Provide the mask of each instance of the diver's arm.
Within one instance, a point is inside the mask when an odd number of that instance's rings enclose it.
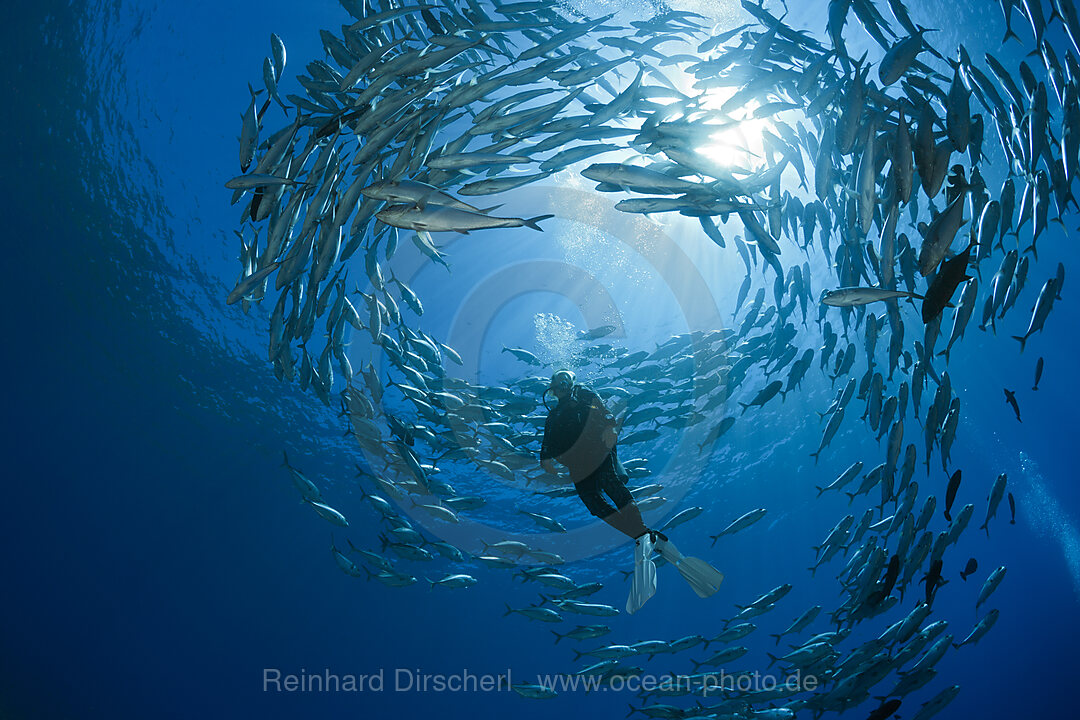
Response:
[[[591,410],[595,411],[595,416],[599,422],[606,426],[614,427],[616,423],[614,416],[599,395],[590,389],[585,387],[579,387],[579,397],[580,401],[588,405]]]
[[[601,438],[605,445],[610,449],[614,447],[617,441],[617,434],[614,426],[604,429]]]
[[[582,387],[580,389],[582,401],[590,406],[589,421],[594,423],[598,426],[599,434],[605,445],[610,448],[614,446],[617,440],[618,422],[601,398],[592,390]]]
[[[546,448],[541,450],[540,457],[540,466],[547,474],[556,474],[557,472],[554,459],[548,454],[545,453]]]

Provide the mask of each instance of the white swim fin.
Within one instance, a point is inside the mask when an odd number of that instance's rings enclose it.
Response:
[[[661,539],[656,544],[656,549],[664,559],[676,567],[680,573],[699,597],[708,597],[717,592],[724,578],[723,574],[703,560],[695,557],[684,557],[669,540]]]
[[[631,590],[626,605],[627,613],[634,614],[656,593],[656,568],[652,558],[654,547],[652,533],[647,533],[636,540],[634,557],[635,563]]]

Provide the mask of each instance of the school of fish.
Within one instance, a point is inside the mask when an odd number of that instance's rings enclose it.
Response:
[[[707,694],[704,677],[749,653],[741,643],[793,588],[786,583],[742,604],[707,635],[590,646],[613,629],[588,623],[554,635],[581,643],[579,673],[607,682],[641,673],[657,656],[692,655],[691,686],[644,694],[638,713],[654,718],[788,718],[869,707],[870,718],[889,718],[912,693],[935,681],[935,666],[946,654],[979,641],[998,621],[998,609],[983,610],[1007,571],[993,568],[972,600],[979,617],[972,627],[931,619],[934,598],[957,573],[966,581],[979,563],[945,557],[977,512],[975,502],[953,509],[966,487],[949,457],[961,419],[961,402],[947,365],[976,313],[980,330],[994,333],[1011,309],[1032,308],[1014,336],[1021,352],[1044,327],[1064,288],[1065,267],[1040,268],[1036,241],[1076,203],[1071,188],[1080,167],[1080,17],[1073,0],[1000,0],[1010,44],[1031,51],[1016,69],[958,48],[936,48],[901,0],[829,0],[824,26],[797,30],[760,2],[742,1],[746,24],[726,28],[697,13],[663,8],[649,19],[589,18],[565,2],[340,0],[348,19],[339,32],[319,31],[327,60],[313,60],[294,79],[303,94],[285,94],[286,49],[276,34],[262,66],[263,91],[251,91],[241,123],[239,174],[224,184],[242,204],[241,273],[226,301],[269,316],[268,360],[277,376],[336,408],[362,450],[357,479],[371,512],[353,524],[328,499],[335,486],[310,480],[286,455],[283,462],[302,500],[341,534],[358,530],[373,547],[330,547],[340,571],[395,587],[470,588],[490,572],[515,572],[544,599],[505,611],[542,624],[619,615],[603,583],[571,577],[561,556],[509,539],[462,548],[423,533],[403,511],[449,525],[484,512],[485,497],[460,494],[440,477],[482,472],[530,496],[574,496],[573,487],[547,482],[536,460],[549,367],[529,348],[505,348],[525,372],[503,388],[453,377],[463,358],[451,346],[417,328],[424,293],[396,277],[393,262],[403,237],[430,260],[453,270],[434,233],[534,233],[552,214],[511,218],[476,200],[570,173],[587,178],[624,213],[676,213],[695,219],[717,252],[737,252],[746,267],[730,328],[685,333],[644,351],[624,348],[609,325],[581,331],[578,365],[606,381],[597,391],[617,411],[634,496],[643,511],[671,510],[665,528],[695,520],[705,508],[673,508],[650,473],[649,448],[688,427],[704,428],[697,453],[711,453],[747,412],[778,405],[814,370],[838,388],[820,415],[823,436],[811,456],[818,462],[842,426],[862,425],[885,449],[876,459],[858,459],[817,493],[845,492],[852,507],[812,549],[810,576],[827,568],[841,592],[779,624],[769,665],[821,679],[817,688]],[[696,151],[716,131],[764,118],[762,162],[750,168],[727,165]],[[985,506],[985,533],[1006,496],[1014,523],[1016,506],[1004,473],[966,494]],[[932,698],[907,712],[924,720],[950,704],[961,688],[943,679]],[[711,539],[751,530],[768,509],[748,508]],[[520,520],[546,532],[567,532],[562,520],[522,508]],[[381,360],[353,368],[346,347],[369,340]],[[858,25],[879,50],[852,58],[845,43]],[[525,698],[551,697],[555,690],[523,682],[513,688]],[[832,276],[811,279],[811,256],[823,258]],[[272,102],[287,116],[274,132],[266,128]],[[871,640],[848,641],[854,632],[878,624]],[[1005,390],[1007,401],[1020,419],[1015,392]]]

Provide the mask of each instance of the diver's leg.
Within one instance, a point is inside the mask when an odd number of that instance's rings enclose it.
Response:
[[[607,466],[603,466],[575,485],[578,495],[591,514],[601,519],[615,529],[634,539],[648,532],[641,519],[640,513],[632,502],[619,509],[607,502],[603,496],[604,478]]]
[[[632,501],[602,519],[610,525],[632,539],[636,539],[648,533],[649,529],[645,524],[637,506]]]
[[[616,507],[621,509],[628,506],[636,507],[633,496],[626,485],[627,476],[618,474],[619,464],[609,456],[609,458],[602,467],[602,473],[600,481],[601,487],[614,503]]]
[[[587,509],[593,516],[603,519],[616,512],[616,508],[609,504],[603,497],[598,473],[595,472],[575,484],[575,488],[579,497]]]
[[[608,523],[625,534],[635,539],[645,534],[649,531],[633,498],[622,477],[617,474],[615,461],[610,455],[608,461],[602,466],[600,482],[604,491],[611,499],[618,509],[615,514],[614,520],[605,518]]]

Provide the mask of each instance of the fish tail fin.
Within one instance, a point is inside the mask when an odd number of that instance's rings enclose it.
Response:
[[[503,617],[507,616],[513,612],[514,611],[509,604],[510,603],[504,603],[506,607],[506,611],[504,613]]]
[[[746,414],[745,413],[751,406],[751,404],[745,403],[741,403],[740,401],[739,405],[741,405],[743,409],[742,414]]]
[[[775,643],[778,647],[779,642],[782,637],[782,634],[770,634],[770,638],[771,637],[775,638]]]
[[[1018,43],[1021,42],[1019,36],[1013,31],[1011,27],[1007,27],[1006,32],[1002,40],[1002,46],[1011,37],[1016,39]]]
[[[558,644],[559,641],[565,637],[565,635],[561,635],[557,632],[553,630],[549,631],[554,635],[555,635],[556,639],[555,644]]]
[[[287,456],[287,452],[283,450],[283,462],[281,466],[281,467],[285,467],[287,468],[291,467],[288,460]]]
[[[1020,343],[1020,350],[1022,354],[1026,343],[1027,336],[1011,336]]]
[[[537,231],[543,232],[543,230],[538,223],[555,216],[552,214],[545,214],[524,220],[525,225]]]
[[[722,534],[716,534],[718,535],[713,535],[709,536],[712,540],[711,546],[709,547],[715,547],[715,544],[721,535]]]
[[[825,492],[825,488],[819,486],[815,486],[815,488],[818,492],[817,498],[818,497],[819,497]]]
[[[770,653],[765,653],[770,659],[767,667],[770,668],[780,659],[778,657]],[[777,644],[779,641],[777,639]]]

